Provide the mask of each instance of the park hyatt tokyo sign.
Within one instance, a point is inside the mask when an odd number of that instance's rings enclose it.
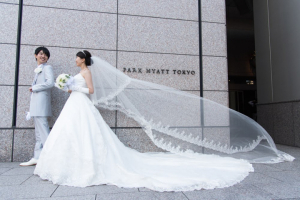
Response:
[[[177,70],[161,69],[150,69],[134,68],[123,68],[123,72],[128,73],[138,73],[155,74],[170,74],[187,75],[195,75],[195,71],[191,70]]]

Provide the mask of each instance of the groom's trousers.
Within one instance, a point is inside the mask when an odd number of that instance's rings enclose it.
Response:
[[[34,116],[35,129],[36,141],[34,152],[34,157],[35,159],[39,159],[40,154],[48,136],[50,131],[49,128],[48,124],[47,117]]]

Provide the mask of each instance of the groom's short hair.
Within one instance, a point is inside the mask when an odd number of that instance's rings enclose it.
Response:
[[[50,53],[48,49],[46,47],[42,46],[43,47],[38,47],[35,51],[35,55],[38,55],[39,52],[42,51],[47,55],[48,59],[50,58]]]

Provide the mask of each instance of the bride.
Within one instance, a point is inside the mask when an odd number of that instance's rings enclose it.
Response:
[[[76,65],[82,69],[74,78],[75,84],[68,89],[71,94],[59,116],[44,146],[36,167],[34,173],[42,178],[51,181],[55,184],[82,187],[104,184],[114,185],[125,188],[144,187],[158,191],[187,191],[228,187],[240,182],[254,170],[250,162],[276,163],[287,160],[292,161],[293,157],[277,150],[273,141],[266,131],[254,121],[247,117],[218,104],[191,94],[160,85],[130,78],[106,62],[97,57],[92,57],[88,51],[81,51],[76,54]],[[105,122],[95,106],[113,110],[118,110],[137,121],[155,145],[169,152],[157,152],[141,153],[124,145]]]

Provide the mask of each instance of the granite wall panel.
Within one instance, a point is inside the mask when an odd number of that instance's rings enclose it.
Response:
[[[13,159],[14,162],[22,162],[30,160],[33,156],[34,152],[35,140],[35,134],[34,129],[16,129],[15,132],[14,136]]]
[[[23,4],[26,5],[40,6],[47,7],[61,8],[70,9],[81,10],[92,11],[105,12],[109,12],[116,13],[117,11],[117,0],[100,0],[102,1],[88,0],[83,1],[81,0],[72,0],[56,1],[38,0],[40,1],[32,0],[23,0]]]
[[[10,44],[0,44],[0,61],[1,59],[0,67],[1,71],[0,76],[0,85],[14,85],[15,77],[15,71],[16,53],[16,45]]]
[[[19,0],[0,0],[0,4],[1,2],[4,3],[8,3],[19,4]]]
[[[18,106],[17,111],[17,115],[16,126],[19,127],[34,127],[34,123],[33,119],[27,121],[26,118],[27,112],[29,112],[30,108],[30,103],[31,93],[29,90],[30,86],[19,86],[18,89],[18,97],[17,104]]]
[[[219,142],[224,145],[230,146],[230,128],[228,127],[223,127],[221,128],[204,128],[203,133],[204,139],[205,137],[208,141],[212,141],[215,143],[213,144],[218,144]]]
[[[16,44],[17,40],[18,12],[18,8],[19,6],[14,4],[10,4],[0,3],[0,12],[1,24],[0,39],[0,43],[9,43]]]
[[[132,51],[151,52],[167,53],[184,54],[199,55],[199,37],[198,22],[165,19],[151,18],[146,17],[130,16],[120,15],[118,19],[118,50]]]
[[[13,130],[9,130],[1,129],[0,132],[0,139],[1,143],[0,148],[0,162],[11,162],[12,148]]]
[[[293,102],[293,126],[295,137],[295,146],[300,147],[300,122],[299,124],[300,118],[300,102]]]
[[[106,49],[115,50],[116,48],[117,15],[104,13],[90,12],[71,10],[49,8],[28,6],[23,6],[22,31],[22,44],[68,47],[81,48]],[[41,24],[41,16],[45,25],[38,32],[37,30],[36,24]]]
[[[139,112],[145,119],[150,121],[153,117],[153,123],[157,124],[160,123],[163,125],[167,126],[167,125],[176,127],[180,126],[184,127],[189,126],[200,126],[200,114],[198,115],[200,108],[200,101],[192,99],[192,101],[184,96],[180,96],[175,93],[169,93],[161,92],[158,90],[149,90],[144,97],[140,90],[130,90],[130,95],[128,95],[129,102],[131,97],[136,97],[139,95],[143,102],[143,105],[137,105],[136,108]],[[129,119],[123,115],[119,115],[119,111],[117,116],[118,122],[118,126],[124,127],[131,126],[138,126],[133,120]],[[159,114],[155,116],[153,112],[153,107],[160,113],[164,113],[162,118]],[[178,113],[178,109],[180,109],[180,116]]]
[[[275,143],[292,146],[300,147],[300,126],[298,122],[299,121],[300,111],[299,107],[300,103],[296,101],[294,102],[287,102],[270,104],[266,104],[258,105],[257,108],[258,118],[258,122],[270,135],[273,139]]]
[[[205,126],[228,126],[229,124],[229,112],[227,108],[228,106],[228,92],[212,91],[204,91],[204,98],[213,101],[212,103],[206,103],[204,100],[204,122]],[[214,102],[215,102],[218,103],[226,107],[217,106]]]
[[[11,127],[12,125],[13,108],[14,92],[14,87],[12,86],[0,86],[0,103],[1,101],[0,108],[0,128],[4,128]]]
[[[202,22],[202,54],[207,56],[227,56],[227,41],[226,30],[226,26],[225,24],[213,23],[208,23]]]
[[[116,132],[117,135],[121,142],[122,142],[128,147],[135,149],[140,152],[159,152],[163,151],[163,150],[155,146],[155,145],[142,129],[117,129]]]
[[[201,0],[201,20],[204,21],[209,22],[226,23],[226,8],[225,1],[223,0]]]
[[[274,139],[275,143],[293,146],[295,146],[295,134],[293,128],[293,122],[294,124],[293,117],[293,112],[292,103],[282,103],[280,104],[273,104],[273,109],[274,129]]]
[[[199,56],[178,55],[166,54],[140,53],[136,52],[118,52],[118,69],[122,71],[130,77],[142,80],[164,85],[178,89],[183,90],[200,90],[199,65]]]
[[[128,117],[123,113],[119,111],[117,111],[117,126],[120,127],[140,127],[140,125],[133,119]],[[194,121],[195,122],[191,125],[196,125],[194,126],[200,125],[200,114],[198,119],[194,118],[190,121]],[[200,96],[200,91],[186,91],[184,92],[190,93],[195,95]],[[195,108],[194,111],[198,111],[196,110],[200,108]],[[151,109],[151,105],[150,104],[148,108]],[[180,124],[184,126],[184,125],[184,123],[180,123]],[[185,125],[187,125],[190,123],[186,123]],[[177,126],[179,125],[175,123]],[[172,114],[176,115],[175,113]],[[171,116],[173,115],[171,114],[170,114]],[[175,111],[176,113],[176,110]]]
[[[213,57],[203,56],[203,63],[202,61],[203,67],[203,89],[206,90],[228,90],[228,77],[227,58],[225,57]]]
[[[229,104],[228,93],[227,91],[204,91],[203,94],[204,98],[208,99],[215,102],[225,106],[228,107]]]
[[[140,125],[133,119],[129,117],[128,117],[123,113],[119,111],[117,111],[117,127],[140,127]]]
[[[198,1],[184,0],[163,0],[165,1],[149,0],[138,1],[134,0],[119,0],[118,3],[119,14],[126,14],[143,16],[147,16],[165,18],[169,18],[189,20],[198,20]]]

